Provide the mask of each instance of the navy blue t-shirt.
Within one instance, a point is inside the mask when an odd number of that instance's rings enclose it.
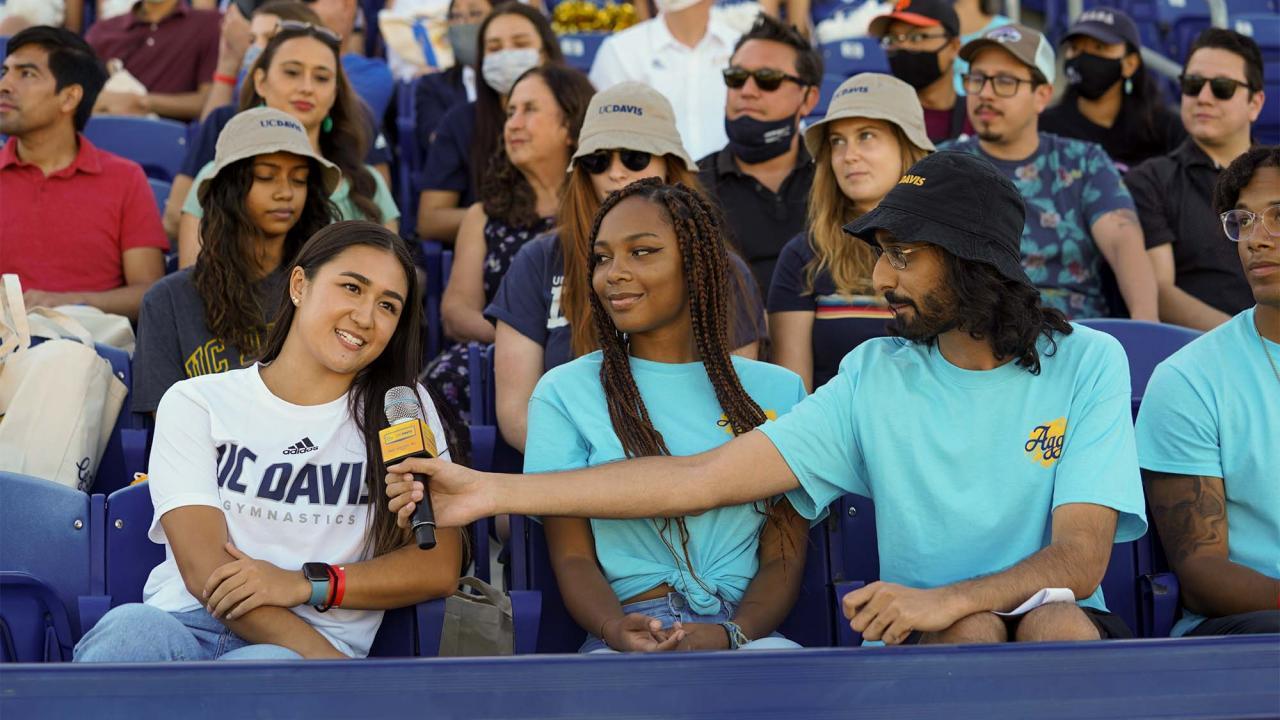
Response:
[[[425,75],[414,84],[414,113],[416,136],[421,145],[424,159],[427,155],[431,136],[437,129],[446,113],[457,105],[467,105],[467,95],[462,78],[462,71],[450,71]]]
[[[838,371],[840,363],[847,353],[868,339],[886,335],[886,322],[892,318],[892,313],[877,296],[838,294],[830,272],[824,270],[816,275],[812,292],[806,292],[806,266],[814,259],[815,254],[806,234],[796,236],[784,246],[778,258],[768,295],[768,309],[769,313],[794,311],[813,312],[815,316],[812,333],[813,385],[815,390],[830,380]]]
[[[460,193],[459,207],[466,208],[475,202],[475,189],[471,187],[471,161],[470,154],[475,122],[475,102],[456,105],[444,114],[430,140],[422,190],[452,191]]]
[[[539,236],[524,245],[512,261],[493,300],[485,310],[486,317],[504,322],[544,348],[544,372],[572,360],[571,329],[561,307],[564,265],[558,234],[553,231]],[[742,287],[750,294],[745,298],[738,297],[731,345],[735,348],[757,341],[764,335],[764,308],[749,268],[738,255],[729,253],[741,283],[734,282],[734,287]]]

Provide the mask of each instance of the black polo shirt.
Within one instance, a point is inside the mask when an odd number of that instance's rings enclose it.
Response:
[[[1236,245],[1226,238],[1219,219],[1212,206],[1212,193],[1221,169],[1189,138],[1171,153],[1148,160],[1129,172],[1123,179],[1133,197],[1148,248],[1171,244],[1175,262],[1175,282],[1178,287],[1211,306],[1232,316],[1253,305],[1254,300],[1244,275]]]
[[[728,147],[699,160],[699,180],[709,196],[717,200],[726,217],[730,239],[749,264],[763,294],[768,292],[775,264],[784,245],[803,230],[806,220],[807,201],[814,174],[814,163],[801,141],[796,166],[783,182],[776,194],[754,178],[741,171]]]

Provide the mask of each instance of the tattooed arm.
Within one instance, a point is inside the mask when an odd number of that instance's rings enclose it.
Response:
[[[1228,559],[1228,529],[1223,478],[1179,475],[1143,470],[1151,513],[1167,556],[1179,580],[1183,606],[1209,618],[1275,608],[1280,597],[1280,580],[1271,578]]]
[[[1132,209],[1122,208],[1100,215],[1090,229],[1095,242],[1114,272],[1121,293],[1133,319],[1158,321],[1156,278],[1150,261],[1145,251],[1142,230],[1138,217]]]

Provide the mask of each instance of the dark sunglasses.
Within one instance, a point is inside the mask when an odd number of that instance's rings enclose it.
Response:
[[[620,150],[602,150],[577,158],[576,163],[591,175],[598,175],[607,171],[611,165],[613,154],[618,154],[623,164],[629,171],[636,172],[643,171],[650,163],[652,157],[651,153],[640,151],[618,149]]]
[[[734,89],[739,89],[743,87],[749,77],[754,77],[757,86],[763,91],[769,92],[777,90],[781,85],[783,81],[789,80],[803,87],[809,85],[800,78],[772,68],[763,68],[752,71],[738,66],[731,66],[722,71],[724,81],[727,87]]]
[[[1233,97],[1239,87],[1243,86],[1251,89],[1248,83],[1225,77],[1206,78],[1198,75],[1180,75],[1179,80],[1182,94],[1186,96],[1199,96],[1205,84],[1208,83],[1214,97],[1220,100],[1227,100]]]
[[[300,21],[284,20],[277,25],[277,33],[288,33],[307,34],[335,45],[341,45],[341,36],[325,26]]]

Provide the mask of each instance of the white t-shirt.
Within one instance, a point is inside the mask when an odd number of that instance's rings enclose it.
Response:
[[[256,366],[188,379],[173,385],[160,402],[149,469],[149,486],[155,510],[149,538],[166,546],[166,560],[152,571],[144,589],[144,602],[171,613],[200,609],[203,604],[188,592],[159,519],[174,508],[204,505],[223,509],[230,541],[246,554],[288,570],[300,570],[304,562],[354,563],[368,558],[364,550],[370,500],[365,480],[365,443],[349,412],[347,395],[319,406],[297,406],[270,393]],[[304,604],[291,609],[327,638],[339,651],[354,657],[366,656],[382,619],[383,612],[335,608],[323,614]],[[425,389],[418,389],[442,458],[449,459],[443,427]]]
[[[722,73],[727,66],[740,33],[712,16],[706,33],[696,47],[690,48],[674,38],[666,25],[664,16],[659,16],[607,37],[598,51],[589,74],[592,84],[600,91],[624,81],[639,81],[661,92],[672,104],[683,146],[696,160],[721,149],[729,142],[724,128],[727,92]]]

